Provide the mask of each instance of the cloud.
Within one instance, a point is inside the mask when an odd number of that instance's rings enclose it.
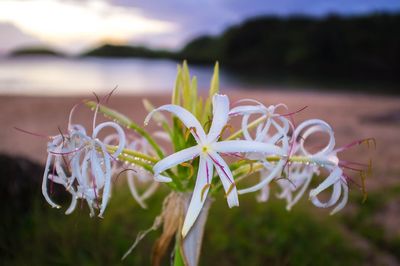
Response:
[[[0,0],[0,22],[13,24],[25,34],[29,35],[46,43],[71,52],[77,52],[99,44],[100,42],[140,44],[158,47],[179,48],[194,37],[203,34],[218,34],[231,25],[236,24],[250,17],[264,14],[287,15],[297,13],[319,16],[329,13],[352,14],[365,13],[378,10],[395,11],[400,11],[400,1],[396,0],[273,0],[126,0],[35,0],[23,1]],[[4,32],[0,31],[0,36],[6,36]]]
[[[177,28],[175,24],[160,20],[147,18],[139,9],[126,7],[114,6],[104,1],[96,0],[85,1],[79,3],[75,1],[45,0],[15,1],[4,0],[0,2],[0,22],[11,23],[26,33],[44,42],[63,49],[72,50],[81,49],[86,46],[91,46],[100,42],[124,43],[130,40],[139,40],[145,36],[162,33],[173,32]]]
[[[168,37],[172,36],[176,46],[180,46],[194,37],[203,34],[218,34],[231,25],[239,23],[248,18],[254,16],[269,14],[285,16],[292,14],[303,14],[317,16],[321,16],[331,13],[338,13],[347,15],[364,13],[383,10],[395,10],[400,11],[400,1],[396,0],[318,0],[209,0],[170,0],[166,1],[152,0],[109,0],[113,5],[137,8],[141,10],[150,18],[156,18],[165,20],[181,26],[180,30],[173,33]]]
[[[20,48],[26,46],[38,46],[43,44],[41,41],[34,37],[24,33],[12,24],[8,23],[0,23],[0,36],[6,36],[1,38],[0,54],[6,54],[15,49]]]

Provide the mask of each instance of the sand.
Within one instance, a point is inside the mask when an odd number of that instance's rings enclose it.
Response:
[[[376,139],[377,145],[376,149],[363,147],[356,147],[344,154],[343,157],[353,161],[366,162],[372,157],[374,166],[374,176],[367,181],[369,190],[381,189],[394,184],[400,184],[400,123],[399,119],[400,107],[400,97],[337,93],[297,92],[291,91],[282,92],[276,91],[246,91],[242,90],[229,92],[232,103],[241,98],[253,98],[267,104],[285,103],[292,112],[308,105],[308,108],[295,116],[297,123],[309,118],[318,118],[326,120],[334,128],[338,147],[354,140],[372,137]],[[69,111],[74,104],[80,102],[83,98],[73,97],[36,97],[0,96],[1,111],[0,116],[1,127],[0,136],[0,152],[13,155],[24,156],[43,164],[46,158],[46,138],[38,137],[22,133],[13,128],[17,127],[44,135],[54,135],[58,133],[58,126],[65,131],[67,123]],[[124,96],[116,94],[109,100],[109,106],[116,108],[139,123],[143,122],[146,112],[142,104],[143,95],[133,96]],[[90,128],[93,113],[85,107],[79,107],[74,118],[74,122],[84,124]],[[146,96],[155,106],[168,103],[170,99],[169,95]],[[148,127],[153,130],[155,126]]]

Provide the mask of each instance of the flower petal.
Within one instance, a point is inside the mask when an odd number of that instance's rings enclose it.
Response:
[[[111,185],[112,187],[111,178],[112,173],[111,164],[111,157],[107,152],[105,145],[103,143],[99,142],[99,143],[101,147],[104,158],[103,160],[105,168],[104,177],[105,175],[104,186],[102,196],[102,201],[99,214],[100,215],[97,216],[102,217],[108,202],[111,195]]]
[[[106,127],[110,127],[114,128],[117,132],[119,142],[118,144],[118,148],[114,153],[112,156],[115,158],[119,156],[122,152],[122,151],[125,146],[126,141],[125,134],[123,130],[117,123],[113,122],[106,122],[102,123],[97,126],[96,127],[93,132],[93,139],[95,139],[100,131],[104,128]]]
[[[271,144],[263,143],[254,141],[240,140],[232,140],[228,141],[224,141],[218,142],[212,144],[212,148],[217,152],[227,153],[244,152],[254,152],[266,154],[270,154],[279,155],[283,156],[284,154],[283,150],[279,147]]]
[[[346,181],[344,180],[342,180],[342,184],[343,193],[342,191],[343,196],[342,201],[332,210],[330,214],[332,215],[336,213],[342,209],[343,209],[346,204],[348,200],[348,186]]]
[[[213,98],[213,118],[211,126],[209,131],[207,137],[208,142],[212,142],[217,140],[220,136],[222,130],[227,123],[229,116],[228,117],[229,109],[229,99],[226,95],[222,95],[216,94]]]
[[[75,209],[77,205],[77,200],[78,198],[75,192],[71,189],[69,191],[72,195],[72,197],[70,205],[66,211],[65,212],[66,215],[68,215],[72,213]]]
[[[144,121],[145,125],[147,125],[152,116],[155,112],[162,111],[167,111],[178,117],[181,121],[188,129],[193,128],[197,131],[193,135],[198,142],[200,141],[203,142],[206,140],[206,135],[200,123],[192,113],[191,113],[187,110],[177,105],[173,105],[169,104],[170,105],[164,105],[154,110],[148,114]]]
[[[170,155],[156,163],[153,168],[155,180],[161,182],[170,182],[171,180],[170,178],[160,175],[164,171],[181,163],[192,159],[198,156],[200,152],[200,150],[199,146],[195,146],[182,150]]]
[[[282,168],[285,164],[285,160],[280,160],[268,174],[267,176],[258,183],[248,188],[239,190],[238,193],[240,194],[244,194],[252,192],[254,192],[261,189],[268,184],[281,173],[282,169]]]
[[[47,187],[48,178],[49,174],[49,170],[51,162],[53,155],[49,154],[46,161],[45,171],[44,172],[42,184],[42,193],[47,202],[54,208],[60,208],[60,206],[53,202],[48,194]]]
[[[299,125],[294,132],[294,139],[297,140],[300,136],[299,145],[300,143],[300,148],[305,155],[313,155],[315,156],[324,155],[333,151],[335,144],[335,140],[333,131],[330,125],[325,122],[325,121],[317,119],[312,119],[304,122]],[[323,132],[329,134],[329,140],[326,146],[318,151],[312,153],[307,150],[304,146],[307,137],[315,133],[316,132]]]
[[[236,186],[234,182],[233,176],[231,171],[230,171],[229,167],[223,159],[218,153],[214,152],[209,152],[209,156],[213,163],[219,176],[223,186],[226,194],[229,207],[239,206],[238,196]]]
[[[147,206],[141,198],[138,191],[137,191],[134,179],[136,178],[136,176],[134,172],[130,171],[128,172],[127,173],[127,178],[130,191],[133,197],[136,201],[143,209],[147,209]]]
[[[334,168],[328,177],[316,188],[311,190],[309,195],[311,196],[309,197],[314,197],[316,196],[324,190],[328,188],[330,186],[338,182],[340,179],[342,175],[342,171],[339,167],[335,167],[337,168]]]
[[[333,191],[331,196],[329,200],[325,202],[321,202],[318,198],[317,195],[313,196],[311,196],[311,200],[314,205],[320,208],[327,208],[332,206],[339,200],[341,191],[341,186],[340,182],[338,182],[333,185]]]
[[[242,119],[241,125],[243,134],[245,140],[251,141],[255,141],[254,140],[251,136],[249,130],[249,122],[250,115],[247,115],[247,114],[243,116]]]
[[[211,160],[206,157],[200,156],[199,167],[195,187],[191,199],[187,212],[183,226],[182,231],[182,236],[185,237],[195,222],[200,213],[206,199],[210,186],[212,180],[211,179],[213,175],[213,164]]]
[[[243,106],[238,106],[233,108],[229,111],[229,115],[232,116],[240,115],[259,114],[264,114],[267,112],[267,108],[265,106],[259,105],[245,105]]]
[[[267,185],[262,188],[259,195],[257,196],[257,200],[260,202],[264,202],[268,201],[270,193],[270,187],[268,183]]]

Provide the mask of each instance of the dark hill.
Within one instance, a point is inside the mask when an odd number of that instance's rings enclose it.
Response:
[[[10,56],[15,56],[13,57],[22,56],[36,56],[34,55],[40,56],[44,56],[42,55],[49,56],[65,56],[63,53],[53,50],[49,48],[43,47],[25,47],[27,48],[23,48],[15,50],[10,53]]]
[[[239,70],[260,71],[289,72],[304,74],[311,74],[320,73],[325,75],[356,76],[371,76],[398,79],[400,71],[400,15],[378,14],[360,17],[349,17],[331,16],[321,19],[306,17],[291,17],[287,18],[271,17],[260,17],[249,20],[240,25],[229,28],[219,36],[203,36],[194,40],[186,45],[180,53],[181,57],[200,62],[213,62],[218,59],[225,65]]]

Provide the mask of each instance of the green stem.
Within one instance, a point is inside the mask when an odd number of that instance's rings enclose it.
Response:
[[[124,162],[125,162],[141,167],[147,171],[148,171],[153,174],[153,165],[147,163],[140,160],[134,158],[128,155],[122,154],[118,156],[118,159]]]
[[[122,151],[123,154],[125,154],[140,158],[144,160],[148,161],[153,164],[158,162],[159,161],[155,158],[139,152],[129,149],[124,148]],[[111,153],[115,152],[118,148],[118,146],[111,145],[107,145],[107,150]]]

